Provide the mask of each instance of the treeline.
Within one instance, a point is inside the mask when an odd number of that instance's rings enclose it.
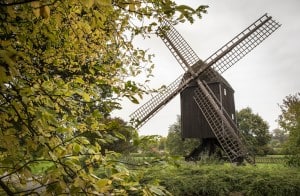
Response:
[[[278,124],[279,128],[270,131],[268,123],[259,115],[253,112],[251,108],[244,108],[237,112],[237,125],[242,134],[245,138],[247,142],[247,146],[251,154],[255,156],[278,155],[283,155],[288,159],[290,164],[294,166],[300,166],[300,159],[299,161],[300,153],[300,92],[294,95],[290,95],[285,98],[280,106],[282,112],[278,119]],[[177,121],[170,125],[167,137],[156,137],[157,143],[153,142],[152,141],[150,149],[155,149],[161,153],[166,153],[177,156],[185,156],[189,153],[201,143],[201,140],[197,139],[181,139],[181,120],[179,115]]]

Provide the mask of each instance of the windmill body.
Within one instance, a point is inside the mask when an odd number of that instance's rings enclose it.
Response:
[[[194,95],[194,91],[198,88],[197,81],[192,81],[180,94],[181,118],[181,134],[182,138],[197,138],[201,139],[216,138],[215,134],[213,132],[210,126],[201,110],[199,110],[198,106],[193,97]],[[236,124],[235,106],[234,99],[234,90],[226,80],[220,75],[213,80],[206,79],[207,85],[212,91],[214,95],[219,101],[221,105],[230,116]]]
[[[158,34],[186,73],[180,76],[163,91],[158,94],[130,115],[137,127],[141,126],[145,123],[165,105],[177,95],[180,94],[181,98],[182,134],[182,138],[199,138],[203,140],[202,144],[190,153],[186,158],[192,159],[208,147],[211,155],[214,151],[216,146],[219,146],[225,153],[230,161],[240,163],[245,159],[250,163],[254,163],[250,156],[245,141],[239,131],[236,122],[234,100],[234,91],[230,85],[221,75],[225,71],[242,58],[258,45],[277,29],[281,26],[269,16],[265,14],[209,57],[204,62],[199,58],[189,45],[172,25],[169,21],[163,20],[159,30]]]

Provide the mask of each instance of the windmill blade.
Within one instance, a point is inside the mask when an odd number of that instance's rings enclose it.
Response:
[[[194,51],[190,46],[174,27],[172,25],[169,21],[165,20],[163,20],[158,33],[161,38],[165,44],[168,48],[184,70],[187,71],[187,67],[190,67],[200,61],[200,59]]]
[[[245,158],[249,163],[253,164],[254,162],[249,155],[249,153],[241,137],[237,128],[228,115],[225,110],[223,110],[219,107],[219,103],[217,103],[217,99],[213,97],[213,93],[207,85],[198,79],[197,81],[198,87],[194,93],[194,99],[207,121],[217,139],[230,160],[232,162],[236,162],[240,158]]]
[[[186,86],[191,80],[191,78],[188,78],[188,80],[184,80],[186,79],[181,75],[161,92],[156,95],[151,99],[131,114],[130,117],[133,121],[133,123],[136,128],[140,127],[144,124],[154,115],[165,105],[173,98],[179,93],[183,91]]]
[[[221,74],[241,59],[253,49],[257,46],[268,37],[276,30],[281,26],[279,23],[272,19],[272,17],[265,14],[253,23],[243,31],[222,47],[203,62],[206,64],[205,69],[210,66],[214,70]],[[208,70],[204,72],[211,77],[216,77],[216,74],[211,71],[212,70]],[[198,75],[202,72],[198,71]]]

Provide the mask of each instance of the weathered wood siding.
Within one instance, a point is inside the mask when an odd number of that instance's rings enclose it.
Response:
[[[197,86],[193,81],[180,95],[181,97],[181,117],[182,137],[185,138],[215,138],[215,137],[210,127],[201,111],[198,107],[193,98],[193,94]],[[228,114],[235,120],[235,111],[234,96],[234,92],[232,88],[227,86],[221,82],[214,82],[212,83],[208,83],[208,85],[211,89],[217,98],[222,103],[222,107],[224,107]]]

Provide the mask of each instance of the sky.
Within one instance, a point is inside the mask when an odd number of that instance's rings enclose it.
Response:
[[[224,78],[229,82],[235,91],[235,102],[236,110],[240,110],[249,106],[254,113],[259,115],[270,125],[270,131],[278,127],[277,119],[281,112],[279,105],[286,96],[300,92],[300,10],[300,0],[253,0],[249,1],[245,0],[178,0],[177,3],[185,4],[195,8],[199,5],[209,5],[208,13],[203,15],[202,19],[192,24],[188,23],[180,24],[175,27],[203,61],[264,14],[267,13],[282,25],[279,29],[228,70],[222,74]],[[160,39],[154,35],[151,39],[139,40],[136,44],[156,55],[154,59],[155,67],[150,86],[156,88],[162,85],[167,85],[174,81],[178,76],[184,73],[181,67]],[[158,135],[167,136],[170,125],[176,122],[177,115],[180,115],[180,99],[178,95],[143,126],[139,130],[139,135]],[[128,101],[124,100],[122,110],[114,112],[114,116],[122,117],[125,120],[129,120],[129,115],[136,110],[140,106],[152,97],[145,97],[140,101],[140,105],[133,104]]]

